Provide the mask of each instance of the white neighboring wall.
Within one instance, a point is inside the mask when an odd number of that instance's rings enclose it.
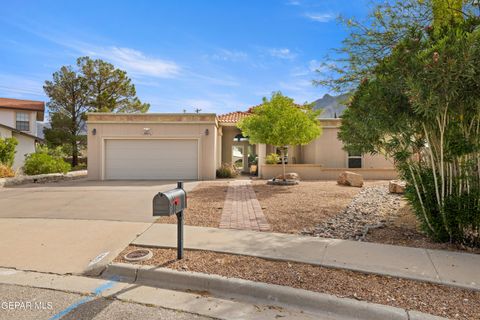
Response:
[[[20,169],[24,164],[26,155],[35,152],[35,139],[32,138],[24,135],[20,134],[14,132],[12,135],[17,139],[18,143],[16,150],[14,163],[13,165],[13,169],[16,170]]]

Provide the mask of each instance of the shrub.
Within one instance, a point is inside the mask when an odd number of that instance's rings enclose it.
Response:
[[[67,163],[61,158],[50,155],[46,153],[38,152],[30,154],[26,157],[25,163],[23,169],[24,173],[28,175],[32,175],[52,173],[65,173],[69,171],[71,167],[70,164]]]
[[[480,246],[480,208],[478,204],[480,197],[480,186],[475,176],[465,176],[459,179],[452,178],[444,188],[451,188],[457,192],[446,195],[444,202],[441,207],[438,205],[436,195],[436,185],[434,176],[430,168],[426,168],[416,167],[417,175],[414,177],[405,173],[405,180],[408,181],[405,195],[412,205],[424,231],[436,241],[460,243],[469,246]],[[422,192],[419,194],[415,186],[414,179],[422,181]],[[462,186],[468,184],[468,188]]]
[[[3,164],[0,164],[0,178],[4,178],[13,177],[15,176],[15,173],[11,167]]]
[[[16,149],[18,142],[15,138],[0,138],[0,164],[7,165],[5,166],[10,167],[13,165]]]
[[[235,168],[232,164],[228,163],[224,163],[220,168],[216,170],[216,176],[219,178],[233,178],[237,176],[238,174],[237,170]]]
[[[278,164],[279,161],[280,163],[280,156],[278,154],[274,153],[271,153],[266,156],[265,161],[266,164]]]

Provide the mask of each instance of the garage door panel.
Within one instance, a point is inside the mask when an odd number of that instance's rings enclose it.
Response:
[[[198,140],[170,139],[153,139],[143,140],[113,139],[105,141],[105,179],[146,179],[150,180],[163,179],[169,180],[182,179],[198,179]]]

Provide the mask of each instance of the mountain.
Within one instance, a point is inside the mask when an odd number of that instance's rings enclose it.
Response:
[[[343,112],[346,108],[345,102],[346,103],[350,94],[346,93],[341,95],[336,96],[332,96],[328,94],[326,94],[321,98],[313,102],[315,111],[320,109],[323,110],[319,118],[336,118],[340,117]]]

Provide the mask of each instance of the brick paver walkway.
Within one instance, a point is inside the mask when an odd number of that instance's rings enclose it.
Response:
[[[219,228],[232,229],[239,229],[259,231],[269,231],[270,227],[264,215],[259,202],[257,199],[250,180],[236,180],[230,182],[227,193],[222,213],[220,224]]]

